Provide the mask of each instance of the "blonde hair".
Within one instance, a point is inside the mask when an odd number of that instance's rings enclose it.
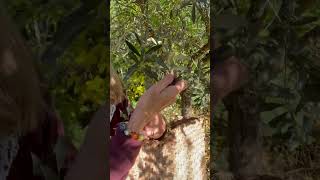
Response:
[[[0,3],[0,79],[0,137],[15,133],[22,134],[33,130],[38,124],[42,110],[43,104],[40,92],[39,82],[37,78],[37,74],[34,65],[32,61],[33,59],[30,51],[24,43],[22,38],[16,30],[16,27],[11,24],[10,18],[5,13]]]
[[[125,95],[122,82],[120,79],[120,78],[116,72],[113,68],[111,64],[110,67],[110,103],[113,104],[117,104],[123,101],[125,97]]]

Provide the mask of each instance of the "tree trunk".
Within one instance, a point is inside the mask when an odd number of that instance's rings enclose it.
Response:
[[[181,93],[181,114],[183,117],[183,119],[187,119],[191,117],[192,115],[192,109],[191,100],[190,91],[188,87],[186,90]]]
[[[260,174],[262,167],[262,147],[260,129],[260,121],[259,114],[258,101],[257,96],[250,94],[244,90],[231,93],[224,99],[224,103],[228,111],[229,131],[229,138],[228,136],[230,150],[229,155],[229,159],[230,169],[234,174],[237,177],[241,179],[252,176]]]

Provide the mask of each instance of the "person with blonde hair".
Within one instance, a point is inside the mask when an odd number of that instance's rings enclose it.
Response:
[[[40,85],[40,81],[35,67],[33,62],[33,58],[30,50],[25,44],[22,37],[16,29],[0,3],[0,98],[0,179],[14,180],[19,179],[45,179],[34,173],[35,156],[52,168],[56,162],[53,148],[59,137],[63,137],[63,126],[61,121],[55,113],[51,106],[50,101]],[[66,158],[60,170],[68,168],[67,162],[71,162],[73,158],[71,154],[70,158]],[[70,142],[67,148],[69,152],[76,152],[75,148]]]
[[[170,85],[174,79],[174,74],[168,74],[161,80],[149,88],[140,98],[134,111],[132,111],[124,92],[122,82],[112,67],[110,68],[110,113],[111,127],[110,131],[112,136],[111,140],[110,165],[110,179],[112,180],[123,179],[127,175],[135,160],[138,154],[144,139],[156,139],[161,137],[165,131],[166,126],[163,117],[160,113],[163,109],[175,101],[176,96],[186,88],[186,81],[180,81],[173,85]]]
[[[142,144],[141,137],[156,139],[163,134],[165,127],[160,111],[175,100],[177,95],[186,88],[186,83],[181,81],[174,85],[169,85],[173,80],[173,75],[169,74],[146,91],[140,99],[134,111],[130,112],[130,116],[124,116],[125,112],[120,114],[121,123],[112,128],[106,104],[102,105],[92,118],[88,126],[83,143],[78,151],[68,140],[64,141],[65,157],[57,157],[55,147],[59,138],[64,136],[63,125],[50,101],[50,95],[41,87],[31,50],[26,46],[23,39],[1,6],[0,7],[0,131],[0,179],[15,180],[29,179],[36,180],[43,180],[48,178],[72,180],[85,180],[92,179],[96,180],[115,179],[124,179],[137,155]],[[127,101],[119,78],[111,69],[110,88],[110,94],[111,108],[122,104]],[[116,109],[114,116],[119,115],[120,109]],[[115,130],[112,136],[108,135],[109,130]],[[62,163],[58,164],[57,159]],[[123,111],[131,109],[127,108]]]

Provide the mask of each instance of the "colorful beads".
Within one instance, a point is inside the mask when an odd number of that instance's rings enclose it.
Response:
[[[138,140],[141,141],[143,141],[145,139],[143,135],[139,135],[139,136]]]
[[[120,130],[124,132],[123,133],[127,136],[131,136],[130,137],[136,140],[143,141],[145,139],[144,135],[136,133],[137,132],[131,132],[128,130],[127,123],[125,122],[120,122],[119,125]]]
[[[136,140],[143,141],[145,139],[144,136],[144,135],[133,132],[132,131],[131,136],[132,138]]]
[[[131,135],[130,134],[129,130],[124,130],[124,134],[127,136]]]
[[[120,122],[119,125],[119,127],[121,131],[125,131],[127,128],[127,127],[126,123],[122,122]]]
[[[139,136],[137,133],[133,132],[132,131],[131,136],[132,138],[136,140],[138,140]]]

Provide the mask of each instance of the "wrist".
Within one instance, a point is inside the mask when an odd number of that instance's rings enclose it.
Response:
[[[129,130],[136,132],[141,132],[145,126],[149,123],[149,121],[152,117],[156,115],[156,113],[151,111],[144,110],[141,108],[136,108],[131,115],[130,119],[128,123],[128,126]]]
[[[119,129],[122,134],[135,140],[139,141],[143,141],[145,138],[146,137],[142,134],[136,133],[138,132],[130,131],[132,130],[128,127],[128,123],[126,122],[120,122],[119,125]]]

